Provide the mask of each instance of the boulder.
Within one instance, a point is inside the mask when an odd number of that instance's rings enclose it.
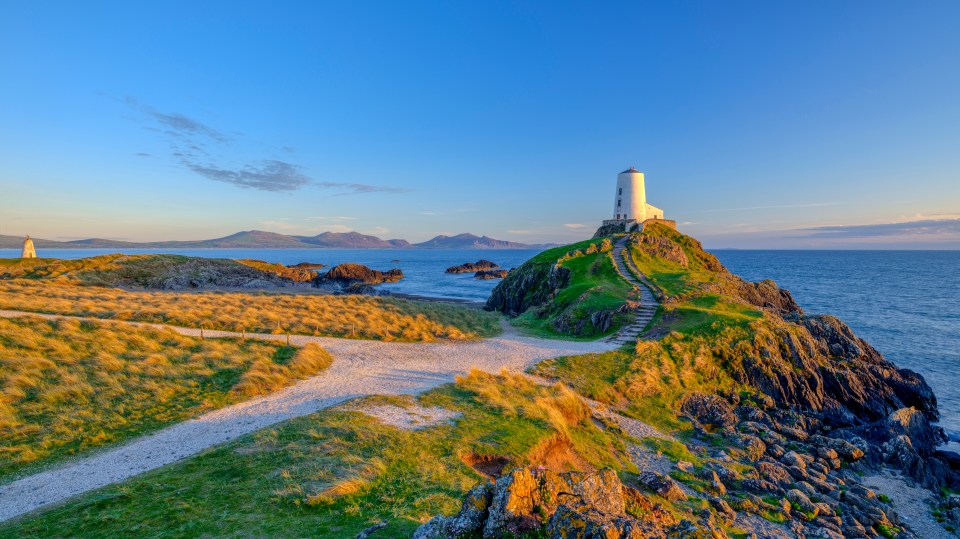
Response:
[[[492,269],[490,270],[483,270],[475,272],[474,278],[478,280],[483,280],[500,279],[505,278],[508,274],[508,270],[500,269]]]
[[[729,403],[719,396],[700,393],[694,393],[685,398],[681,405],[681,411],[689,418],[708,428],[729,429],[738,422]]]
[[[486,270],[492,270],[500,268],[499,265],[489,260],[481,259],[474,263],[468,262],[460,265],[448,267],[446,273],[458,274],[461,273],[474,273]]]

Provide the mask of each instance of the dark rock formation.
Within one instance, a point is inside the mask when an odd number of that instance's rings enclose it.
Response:
[[[740,280],[739,296],[748,302],[760,308],[772,310],[782,316],[792,314],[803,315],[803,310],[795,301],[788,290],[780,289],[773,280],[764,280],[756,283]]]
[[[489,270],[482,270],[475,273],[474,278],[478,280],[483,280],[500,279],[504,278],[509,274],[508,270],[502,269],[491,269]]]
[[[459,265],[446,268],[446,273],[475,273],[484,270],[498,269],[501,266],[491,261],[482,259],[474,263],[469,262]]]
[[[326,267],[326,264],[307,262],[303,262],[296,264],[286,266],[289,268],[312,270],[319,269]]]
[[[312,281],[318,276],[318,272],[314,270],[324,267],[322,264],[300,263],[295,266],[287,266],[277,263],[271,263],[259,260],[249,259],[240,259],[239,263],[261,270],[292,281],[298,283],[307,283]]]
[[[527,262],[514,270],[494,289],[486,305],[486,309],[500,311],[510,316],[516,316],[522,313],[532,306],[546,303],[556,292],[569,284],[571,274],[570,270],[558,264],[534,264]]]
[[[615,472],[608,469],[597,472],[574,472],[556,473],[546,469],[518,468],[498,479],[496,483],[478,486],[469,492],[458,515],[450,517],[436,517],[415,531],[414,539],[434,539],[473,536],[492,538],[514,536],[536,530],[543,530],[547,537],[562,539],[623,537],[650,538],[667,538],[669,533],[679,533],[677,519],[639,491],[623,485]],[[631,507],[631,513],[642,517],[631,516],[627,511]]]
[[[360,264],[341,264],[332,268],[326,273],[314,279],[314,286],[331,290],[336,293],[361,294],[369,294],[375,292],[371,285],[398,281],[404,277],[401,269],[392,269],[386,272],[375,270]]]

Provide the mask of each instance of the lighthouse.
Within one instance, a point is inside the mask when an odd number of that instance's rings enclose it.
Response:
[[[649,218],[656,219],[663,219],[663,211],[647,203],[645,192],[644,174],[632,167],[617,175],[616,193],[613,219],[618,220],[642,222]]]
[[[24,240],[21,256],[21,258],[37,258],[34,243],[31,238],[27,235]]]
[[[642,229],[645,223],[658,222],[672,228],[676,228],[675,221],[664,220],[664,212],[659,208],[648,203],[646,198],[644,173],[632,167],[617,175],[612,219],[604,220],[602,230],[625,232]]]

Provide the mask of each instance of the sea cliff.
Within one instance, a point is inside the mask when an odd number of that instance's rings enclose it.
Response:
[[[694,239],[666,227],[650,226],[640,233],[605,237],[545,252],[510,273],[495,289],[487,305],[520,321],[539,320],[557,334],[583,335],[581,330],[563,320],[575,306],[592,305],[578,314],[589,319],[614,307],[592,300],[603,291],[594,277],[603,272],[611,243],[625,242],[624,256],[657,290],[663,305],[638,341],[614,352],[554,359],[537,364],[531,374],[569,387],[594,403],[594,419],[634,436],[633,446],[618,473],[607,472],[584,457],[577,466],[505,468],[499,479],[473,490],[457,516],[436,518],[420,529],[415,537],[500,536],[562,537],[952,537],[960,499],[950,495],[960,484],[957,454],[940,450],[947,437],[937,425],[937,399],[921,374],[895,366],[835,316],[805,313],[789,294],[770,280],[752,284],[730,273]],[[904,487],[919,486],[937,495],[925,514],[902,516],[887,494],[869,488],[870,480],[883,474],[901,477]],[[649,427],[644,438],[636,435],[636,423]],[[612,329],[594,327],[596,334]]]

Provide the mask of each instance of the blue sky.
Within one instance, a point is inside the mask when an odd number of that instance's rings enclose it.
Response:
[[[0,233],[64,239],[96,236],[140,240],[211,238],[250,228],[298,234],[351,230],[418,241],[443,233],[471,232],[524,242],[562,242],[584,238],[611,212],[616,173],[632,165],[646,172],[648,199],[709,247],[960,248],[960,22],[960,2],[476,2],[228,2],[164,2],[6,2],[0,30]]]

